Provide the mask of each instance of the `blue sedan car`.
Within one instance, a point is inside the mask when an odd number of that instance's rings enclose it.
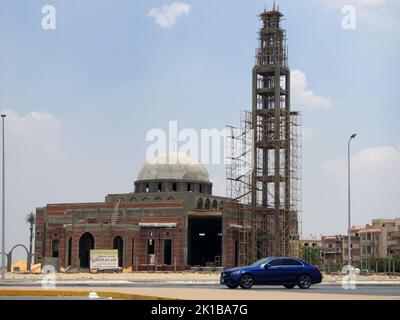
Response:
[[[264,258],[249,266],[228,269],[221,273],[220,283],[225,285],[232,289],[236,289],[239,285],[244,289],[249,289],[254,285],[282,285],[288,289],[292,289],[297,285],[302,289],[308,289],[312,284],[316,284],[322,282],[322,274],[316,266],[309,264],[298,258],[286,257],[271,257],[269,258]]]

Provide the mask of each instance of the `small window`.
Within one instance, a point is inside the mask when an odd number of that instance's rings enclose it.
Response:
[[[148,193],[149,191],[149,184],[146,184],[145,188],[145,192]]]
[[[189,182],[187,185],[187,191],[190,192],[191,192],[191,185]]]
[[[52,240],[52,257],[54,258],[58,258],[59,254],[59,240]]]
[[[154,254],[155,252],[155,241],[152,239],[148,239],[147,254]]]
[[[158,187],[157,190],[158,192],[162,192],[162,184],[160,183],[158,183]]]
[[[203,209],[203,202],[202,198],[199,198],[197,202],[197,209]]]
[[[172,185],[172,191],[176,192],[177,190],[177,185],[178,184],[174,183]]]
[[[272,260],[268,263],[272,266],[278,266],[282,265],[282,259],[274,259]]]
[[[203,191],[203,187],[201,183],[199,186],[199,192],[202,193]]]
[[[282,265],[291,265],[289,266],[296,265],[303,265],[300,262],[294,259],[285,258],[283,259],[282,260]]]

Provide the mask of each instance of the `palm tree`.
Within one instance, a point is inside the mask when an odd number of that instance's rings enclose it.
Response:
[[[30,271],[31,269],[32,251],[33,233],[34,226],[36,223],[36,217],[34,213],[32,212],[28,213],[30,214],[26,214],[25,219],[26,223],[28,223],[30,227],[30,240],[29,251],[29,255],[27,263],[27,270]]]

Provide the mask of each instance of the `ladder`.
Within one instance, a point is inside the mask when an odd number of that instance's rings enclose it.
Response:
[[[114,225],[116,224],[118,217],[119,207],[122,199],[121,198],[116,202],[113,214],[111,220],[111,224]]]

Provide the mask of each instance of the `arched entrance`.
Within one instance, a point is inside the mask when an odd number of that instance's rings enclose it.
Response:
[[[89,232],[83,234],[80,238],[79,243],[79,250],[80,268],[89,268],[90,266],[90,250],[95,248],[94,247],[94,243],[95,245],[94,237]]]
[[[123,241],[122,237],[118,236],[116,236],[113,240],[113,249],[119,250],[118,251],[118,265],[119,267],[123,267]]]
[[[25,245],[21,244],[18,244],[13,247],[12,248],[7,255],[7,270],[10,272],[14,271],[12,269],[11,271],[12,265],[12,257],[13,253],[16,248],[22,248],[25,250],[27,257],[27,268],[29,272],[30,270],[31,264],[30,262],[32,258],[32,257],[29,251]]]

